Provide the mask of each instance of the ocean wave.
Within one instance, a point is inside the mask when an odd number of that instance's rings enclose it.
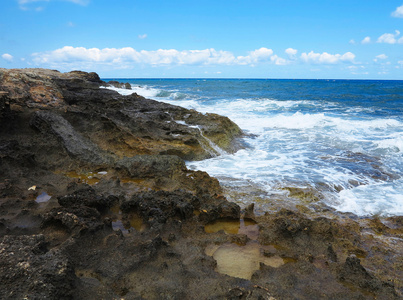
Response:
[[[339,101],[328,98],[313,100],[305,95],[301,100],[291,100],[263,97],[257,94],[255,98],[251,96],[256,91],[243,92],[244,85],[237,87],[232,85],[222,92],[220,84],[208,81],[209,90],[203,89],[201,85],[195,87],[187,81],[180,81],[178,86],[168,80],[166,88],[162,85],[132,85],[133,90],[114,89],[123,94],[135,92],[145,97],[199,111],[203,113],[212,112],[227,116],[244,130],[256,135],[244,138],[249,147],[234,154],[226,154],[206,160],[187,163],[189,168],[206,171],[211,175],[220,178],[224,185],[234,179],[246,186],[251,183],[256,184],[269,194],[281,193],[284,186],[314,187],[323,185],[329,187],[329,194],[323,201],[341,211],[352,212],[358,215],[375,214],[395,214],[393,211],[402,213],[403,180],[399,175],[403,169],[403,121],[399,114],[389,114],[388,108],[366,106],[367,102],[358,105],[352,102]]]
[[[150,86],[141,86],[131,85],[131,90],[119,88],[111,87],[106,87],[109,89],[114,90],[118,92],[123,95],[129,95],[135,93],[146,98],[154,99],[159,100],[180,100],[185,99],[189,96],[187,94],[175,91],[171,91],[160,89],[155,88]]]
[[[391,183],[387,182],[385,183],[378,183],[367,185],[362,185],[354,188],[341,191],[338,196],[337,203],[332,205],[336,209],[343,212],[351,212],[357,215],[374,215],[378,214],[387,215],[403,215],[403,182],[395,182]]]

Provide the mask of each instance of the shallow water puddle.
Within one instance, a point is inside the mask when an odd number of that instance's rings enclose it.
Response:
[[[217,263],[216,271],[220,273],[239,278],[250,280],[254,272],[260,269],[260,263],[276,268],[286,263],[283,258],[275,254],[277,250],[274,246],[263,246],[256,241],[259,234],[259,228],[255,221],[247,220],[233,220],[223,219],[206,225],[204,230],[208,233],[214,233],[222,230],[228,234],[246,234],[251,240],[247,244],[242,246],[232,243],[227,243],[220,245],[209,245],[205,250],[206,254],[213,257]]]
[[[213,257],[217,262],[216,271],[222,274],[225,274],[234,277],[246,279],[250,280],[254,272],[260,269],[260,263],[276,268],[279,267],[285,263],[281,257],[277,255],[265,256],[265,252],[273,253],[275,250],[273,246],[263,246],[256,242],[250,242],[244,246],[240,246],[232,243],[228,243],[221,245],[209,245],[205,251],[206,254]]]
[[[121,232],[125,235],[129,234],[132,230],[135,230],[139,232],[143,231],[146,227],[141,217],[136,213],[132,213],[128,214],[125,218],[125,223],[122,219],[122,213],[119,208],[119,206],[113,206],[110,210],[111,213],[112,225],[113,230],[116,231],[121,230]]]
[[[45,192],[43,192],[39,195],[38,195],[35,201],[38,203],[42,203],[46,202],[50,200],[52,196],[51,196]]]
[[[79,180],[80,182],[85,183],[90,185],[94,185],[98,183],[100,180],[101,176],[108,174],[106,173],[108,172],[102,171],[96,173],[94,172],[78,173],[74,171],[72,171],[70,172],[64,173],[64,175],[70,178],[80,179]]]
[[[120,229],[124,235],[129,234],[133,229],[139,232],[143,231],[145,228],[145,224],[144,226],[142,219],[136,214],[134,214],[128,218],[128,223],[122,223],[124,222],[120,219],[116,219],[115,221],[112,221],[112,227],[114,231],[118,231]]]
[[[255,240],[258,238],[259,230],[258,226],[255,222],[251,220],[246,220],[220,219],[212,223],[207,224],[205,227],[205,232],[210,233],[215,233],[221,230],[228,234],[243,234],[247,235],[250,239]]]

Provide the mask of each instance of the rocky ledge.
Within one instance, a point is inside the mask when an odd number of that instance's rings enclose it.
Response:
[[[320,215],[307,209],[267,211],[264,215],[254,216],[253,206],[242,209],[236,204],[227,201],[218,181],[204,172],[187,170],[184,160],[199,160],[218,155],[223,151],[231,153],[241,148],[242,131],[230,119],[214,114],[204,114],[151,100],[136,95],[124,96],[102,87],[107,85],[97,74],[77,71],[66,73],[42,69],[0,70],[0,299],[400,299],[403,294],[403,217],[361,219],[335,214]]]

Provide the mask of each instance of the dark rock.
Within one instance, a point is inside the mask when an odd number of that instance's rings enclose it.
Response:
[[[70,234],[76,235],[84,232],[91,231],[95,231],[103,228],[104,225],[100,218],[100,214],[96,209],[84,206],[78,206],[80,207],[58,208],[53,208],[50,212],[43,214],[42,218],[43,220],[41,226],[43,228],[53,227],[59,230],[62,230]]]
[[[328,257],[330,261],[335,262],[339,261],[338,260],[337,255],[333,248],[331,244],[330,243],[327,249],[327,257]]]
[[[5,236],[0,241],[0,279],[1,285],[0,294],[0,298],[5,299],[73,299],[72,295],[75,285],[76,278],[73,267],[68,259],[60,251],[47,249],[44,235],[34,235],[32,236]]]
[[[123,170],[129,176],[133,178],[161,177],[173,178],[177,174],[187,169],[183,160],[176,156],[170,155],[138,155],[133,157],[125,158],[117,162],[117,167]]]
[[[339,269],[338,273],[338,277],[341,281],[356,285],[365,290],[374,293],[378,293],[382,295],[381,297],[387,299],[398,299],[398,296],[394,289],[393,284],[382,281],[368,273],[366,269],[361,265],[361,260],[353,255],[347,258],[343,266]]]
[[[244,219],[254,219],[255,216],[254,211],[254,203],[249,204],[246,208],[245,208]]]
[[[253,206],[247,207],[244,217],[254,219],[259,227],[259,241],[251,240],[244,234],[229,235],[222,232],[206,233],[204,225],[222,218],[240,220],[240,206],[227,201],[218,181],[204,172],[187,170],[184,160],[199,160],[219,155],[221,151],[233,152],[244,146],[237,140],[244,135],[239,127],[227,118],[214,114],[205,114],[147,99],[136,94],[125,96],[99,86],[105,86],[97,74],[77,71],[66,73],[41,69],[12,70],[0,69],[0,213],[0,235],[8,234],[0,240],[0,298],[9,299],[121,299],[223,299],[227,298],[256,299],[396,299],[403,294],[401,249],[402,219],[398,217],[362,219],[322,211],[320,216],[305,207],[298,212],[287,210],[268,212],[263,216],[253,214]],[[218,273],[215,258],[206,255],[206,247],[218,246],[229,242],[260,247],[265,261],[283,259],[284,264],[276,268],[262,263],[249,281]],[[310,188],[287,188],[291,196],[303,200],[310,205],[315,204],[323,195]],[[376,160],[371,160],[374,176],[382,180],[395,177],[378,167]],[[44,191],[53,197],[47,203],[36,203],[36,199]],[[86,180],[103,170],[96,183]],[[343,258],[353,253],[365,258],[362,263],[355,257]],[[355,154],[352,159],[370,159]]]
[[[66,207],[86,206],[96,208],[100,212],[104,212],[118,202],[120,200],[116,196],[110,195],[106,197],[102,196],[96,194],[93,188],[87,187],[78,190],[71,194],[59,197],[58,200],[59,204]]]
[[[49,134],[55,136],[64,146],[68,154],[74,158],[100,166],[109,164],[112,162],[112,158],[107,156],[106,154],[102,155],[102,151],[93,143],[87,139],[86,139],[72,127],[70,123],[62,117],[49,111],[38,111],[33,114],[30,125],[45,134]]]
[[[165,223],[167,219],[176,217],[180,220],[185,220],[193,216],[193,211],[199,208],[200,204],[200,200],[188,192],[179,190],[172,192],[168,192],[162,191],[142,193],[134,195],[129,201],[126,201],[121,204],[121,210],[124,212],[128,212],[135,210],[139,212],[141,216],[147,220],[153,219],[160,223]]]
[[[109,81],[108,80],[107,85],[110,86],[117,88],[122,88],[130,90],[132,89],[130,83],[123,83],[116,81],[112,80],[114,81]]]
[[[0,121],[3,119],[10,109],[9,106],[9,102],[8,93],[6,92],[0,91]]]

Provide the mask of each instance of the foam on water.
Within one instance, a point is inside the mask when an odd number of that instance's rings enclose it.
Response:
[[[345,99],[344,93],[335,95],[334,100],[326,98],[328,94],[323,94],[323,99],[315,95],[301,94],[301,99],[286,100],[282,90],[278,93],[283,99],[262,96],[251,88],[245,92],[246,97],[240,96],[251,82],[230,82],[227,89],[220,86],[213,90],[211,82],[183,82],[176,86],[167,81],[167,89],[160,84],[157,86],[132,84],[132,90],[114,89],[123,94],[137,93],[145,97],[203,112],[212,112],[227,116],[236,123],[245,131],[255,135],[244,139],[249,147],[231,155],[223,152],[218,156],[204,161],[188,162],[189,168],[207,171],[211,175],[217,177],[226,184],[231,184],[231,180],[236,179],[233,184],[244,185],[254,183],[270,194],[278,193],[279,189],[286,186],[315,187],[319,185],[329,186],[324,202],[340,211],[364,215],[378,214],[387,215],[403,214],[403,146],[403,121],[398,113],[393,114],[396,104],[386,107],[380,99],[372,106],[365,103],[374,99],[355,100],[362,96],[354,88],[345,93],[354,100]]]

